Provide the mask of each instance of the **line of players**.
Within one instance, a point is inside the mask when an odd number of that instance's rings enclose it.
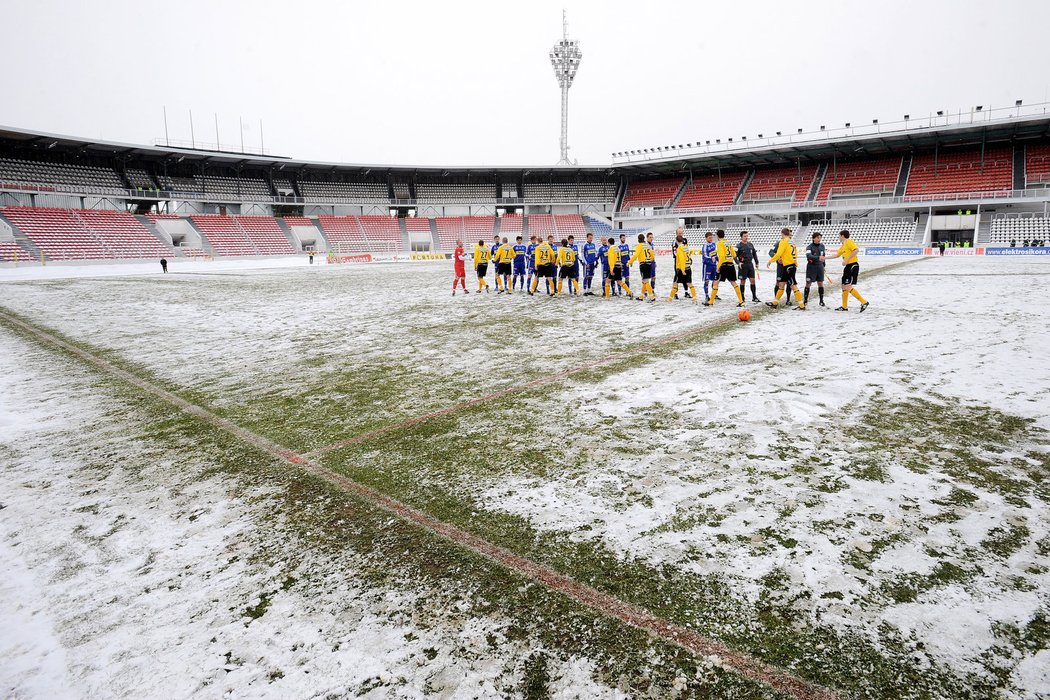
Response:
[[[624,295],[643,301],[656,302],[656,257],[653,232],[638,235],[638,242],[633,251],[624,234],[620,234],[618,243],[611,237],[595,245],[593,234],[588,233],[584,245],[578,246],[571,235],[558,243],[551,234],[546,241],[531,235],[529,244],[524,244],[521,235],[512,246],[506,237],[494,236],[490,247],[481,239],[474,248],[473,261],[478,280],[478,292],[491,290],[486,278],[490,259],[495,265],[495,284],[498,295],[520,289],[534,296],[542,279],[547,295],[561,297],[568,285],[570,295],[581,295],[579,279],[581,263],[583,268],[583,295],[593,295],[593,278],[600,264],[604,297]],[[697,293],[692,280],[692,265],[695,255],[701,258],[705,306],[712,306],[718,298],[719,282],[732,283],[739,307],[745,304],[743,284],[749,282],[753,302],[757,303],[758,255],[747,231],[740,232],[740,242],[733,246],[726,239],[724,230],[705,233],[705,244],[691,249],[682,229],[678,228],[673,246],[674,277],[669,300],[677,299],[680,285],[696,304]],[[795,295],[799,310],[805,310],[809,300],[811,284],[817,284],[820,306],[824,306],[825,263],[827,259],[842,258],[844,265],[842,281],[842,304],[836,311],[847,311],[849,296],[857,298],[863,312],[869,304],[854,287],[859,276],[858,249],[847,230],[840,231],[840,249],[829,258],[818,232],[806,249],[806,283],[804,295],[796,282],[798,251],[792,240],[793,230],[786,228],[781,231],[781,240],[770,252],[768,267],[776,262],[777,274],[773,302],[766,302],[769,307],[777,308],[781,297],[787,292],[786,306],[790,306],[791,293]],[[454,256],[456,277],[453,283],[453,296],[458,284],[466,294],[463,244],[458,240]],[[638,262],[642,292],[634,297],[629,284],[631,267]]]

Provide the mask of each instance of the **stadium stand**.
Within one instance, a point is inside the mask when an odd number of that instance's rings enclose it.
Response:
[[[492,203],[496,197],[496,185],[492,183],[417,183],[415,187],[416,191],[416,201],[423,203]]]
[[[686,188],[676,205],[676,209],[685,209],[711,207],[723,208],[734,203],[746,175],[746,170],[722,175],[714,174],[694,177],[692,181]]]
[[[561,203],[584,202],[589,203],[610,202],[615,198],[617,186],[615,182],[587,182],[565,183],[543,182],[525,182],[523,188],[523,197],[526,201],[544,203]]]
[[[478,239],[470,239],[465,236],[461,217],[439,217],[434,220],[437,231],[438,246],[440,250],[450,251],[454,250],[456,240],[464,240],[464,246],[467,251],[471,250]],[[426,222],[429,231],[429,219],[406,219],[406,224],[413,223],[416,228],[409,227],[409,230],[422,230],[421,223]]]
[[[143,168],[126,168],[125,172],[128,182],[131,187],[146,190],[152,190],[157,189],[157,184],[155,183],[147,170]]]
[[[388,216],[362,216],[357,218],[373,252],[396,252],[404,248],[398,219]]]
[[[274,217],[247,216],[195,215],[190,218],[195,225],[204,235],[218,254],[224,256],[269,255],[294,255],[295,251]]]
[[[994,245],[1009,246],[1021,246],[1032,245],[1033,241],[1041,242],[1042,245],[1047,245],[1046,241],[1050,241],[1050,217],[1037,215],[1025,216],[1016,216],[1009,215],[992,218],[990,229],[990,243]]]
[[[818,165],[808,165],[800,168],[792,166],[776,168],[757,169],[751,181],[743,193],[742,201],[747,202],[774,200],[785,200],[793,202],[804,202],[807,198],[818,169]]]
[[[186,177],[162,175],[158,175],[157,180],[162,190],[178,193],[197,195],[201,194],[201,188],[198,180],[194,177]]]
[[[981,192],[986,193],[1011,191],[1013,166],[1010,148],[998,147],[986,149],[983,160],[979,149],[919,155],[914,156],[907,184],[906,196],[913,197],[936,194]]]
[[[749,238],[758,250],[760,259],[764,259],[764,246],[769,246],[780,240],[782,228],[791,228],[796,245],[804,245],[798,235],[803,226],[797,222],[782,224],[760,224],[756,225],[740,224],[730,224],[723,227],[726,232],[726,239],[735,245],[740,239],[740,231],[749,231]],[[688,230],[685,235],[694,246],[704,241],[703,234],[710,230],[717,230],[720,226],[700,227]]]
[[[298,216],[285,216],[281,219],[289,226],[305,226],[314,227],[314,221],[308,217]]]
[[[369,244],[357,217],[349,216],[341,216],[319,215],[318,221],[331,250],[335,252],[369,252]]]
[[[88,165],[72,164],[8,158],[0,158],[0,182],[7,186],[12,186],[55,191],[69,190],[76,191],[88,190],[103,194],[126,195],[126,190],[120,177],[113,168]]]
[[[839,242],[838,233],[842,230],[849,230],[853,240],[860,245],[871,244],[900,244],[907,243],[916,244],[917,224],[913,218],[873,220],[854,219],[835,221],[811,222],[805,233],[806,240],[802,243],[808,243],[814,233],[821,233],[824,244],[829,248],[837,248]]]
[[[500,229],[501,235],[506,235],[512,239],[516,236],[523,233],[524,220],[522,216],[515,214],[507,214],[500,218]]]
[[[172,249],[164,245],[128,212],[15,207],[7,207],[0,210],[49,260],[108,259],[159,257],[172,254]]]
[[[300,178],[298,181],[300,193],[306,202],[319,202],[377,204],[389,204],[390,199],[386,183],[370,182],[347,182],[304,180]]]
[[[5,241],[0,243],[0,262],[12,262],[29,261],[33,257],[16,242]]]
[[[620,210],[627,211],[635,207],[666,207],[682,185],[683,178],[665,179],[633,182],[629,185]]]
[[[591,228],[598,239],[606,239],[610,236],[624,234],[632,244],[636,241],[637,234],[646,232],[645,228],[627,228],[614,230],[606,221],[588,216],[588,218]],[[656,237],[656,247],[669,247],[673,239],[673,231],[668,234]],[[662,238],[667,238],[666,243],[661,242]]]
[[[573,214],[574,215],[554,215],[554,225],[556,232],[556,236],[560,239],[572,235],[578,241],[585,238],[587,231],[586,226],[581,216]]]
[[[468,240],[484,239],[487,240],[492,238],[495,227],[495,217],[474,216],[472,217],[463,217],[463,228]]]
[[[1042,184],[1050,185],[1050,145],[1044,144],[1042,145],[1027,145],[1025,151],[1025,185]]]
[[[536,214],[527,217],[528,225],[530,236],[534,235],[545,240],[548,235],[557,235],[554,216],[546,214]]]
[[[834,197],[865,195],[881,196],[885,194],[892,195],[898,179],[902,165],[901,157],[830,163],[815,199],[815,204],[825,204]]]

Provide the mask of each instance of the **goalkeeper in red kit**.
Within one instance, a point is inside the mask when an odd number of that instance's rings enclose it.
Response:
[[[457,284],[461,285],[462,289],[465,294],[469,293],[465,285],[465,266],[464,257],[465,253],[462,241],[457,239],[453,256],[454,264],[454,273],[455,275],[452,288],[452,293],[455,297]]]

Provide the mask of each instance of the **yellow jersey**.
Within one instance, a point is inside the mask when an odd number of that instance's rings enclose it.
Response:
[[[675,267],[680,271],[684,271],[691,267],[692,252],[686,244],[680,244],[675,251]]]
[[[479,246],[475,246],[473,257],[473,262],[475,266],[482,264],[486,264],[489,262],[491,255],[491,249],[486,245],[481,245]]]
[[[535,263],[537,267],[544,265],[554,264],[555,260],[555,252],[548,242],[543,242],[538,244],[534,252],[535,258]]]
[[[837,254],[843,259],[843,264],[847,265],[858,262],[858,245],[851,239],[846,239],[840,246]]]
[[[735,249],[723,239],[718,239],[716,246],[716,256],[717,266],[721,267],[723,264],[730,263],[734,263],[736,254],[735,253]]]
[[[620,265],[621,265],[621,256],[618,246],[612,245],[608,248],[607,254],[608,265],[610,270]]]
[[[557,261],[559,266],[568,267],[574,266],[576,262],[576,251],[568,246],[563,246],[558,249],[557,256]]]
[[[632,265],[636,262],[643,263],[650,263],[654,261],[655,257],[655,252],[651,244],[646,242],[644,243],[640,243],[635,247],[634,252],[628,263],[628,266]]]
[[[786,238],[781,240],[774,255],[769,262],[773,263],[778,261],[785,266],[797,265],[797,259],[796,246]]]
[[[516,255],[514,249],[508,242],[500,245],[497,249],[493,259],[497,263],[512,263]]]

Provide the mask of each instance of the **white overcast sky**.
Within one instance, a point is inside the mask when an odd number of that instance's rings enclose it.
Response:
[[[580,41],[584,57],[570,97],[570,143],[580,164],[609,164],[611,152],[634,148],[882,119],[983,105],[1046,102],[1050,88],[1047,30],[1050,25],[1050,3],[1043,0],[708,2],[525,0],[518,2],[180,0],[169,3],[138,1],[5,0],[0,48],[0,121],[2,125],[108,140],[149,143],[163,134],[162,106],[167,106],[170,138],[190,140],[188,110],[193,110],[197,139],[214,142],[216,112],[223,143],[238,144],[240,115],[252,126],[245,139],[257,146],[262,119],[267,152],[307,159],[364,163],[476,165],[551,165],[558,159],[559,95],[547,53],[561,34],[561,9],[568,10],[570,36]]]

